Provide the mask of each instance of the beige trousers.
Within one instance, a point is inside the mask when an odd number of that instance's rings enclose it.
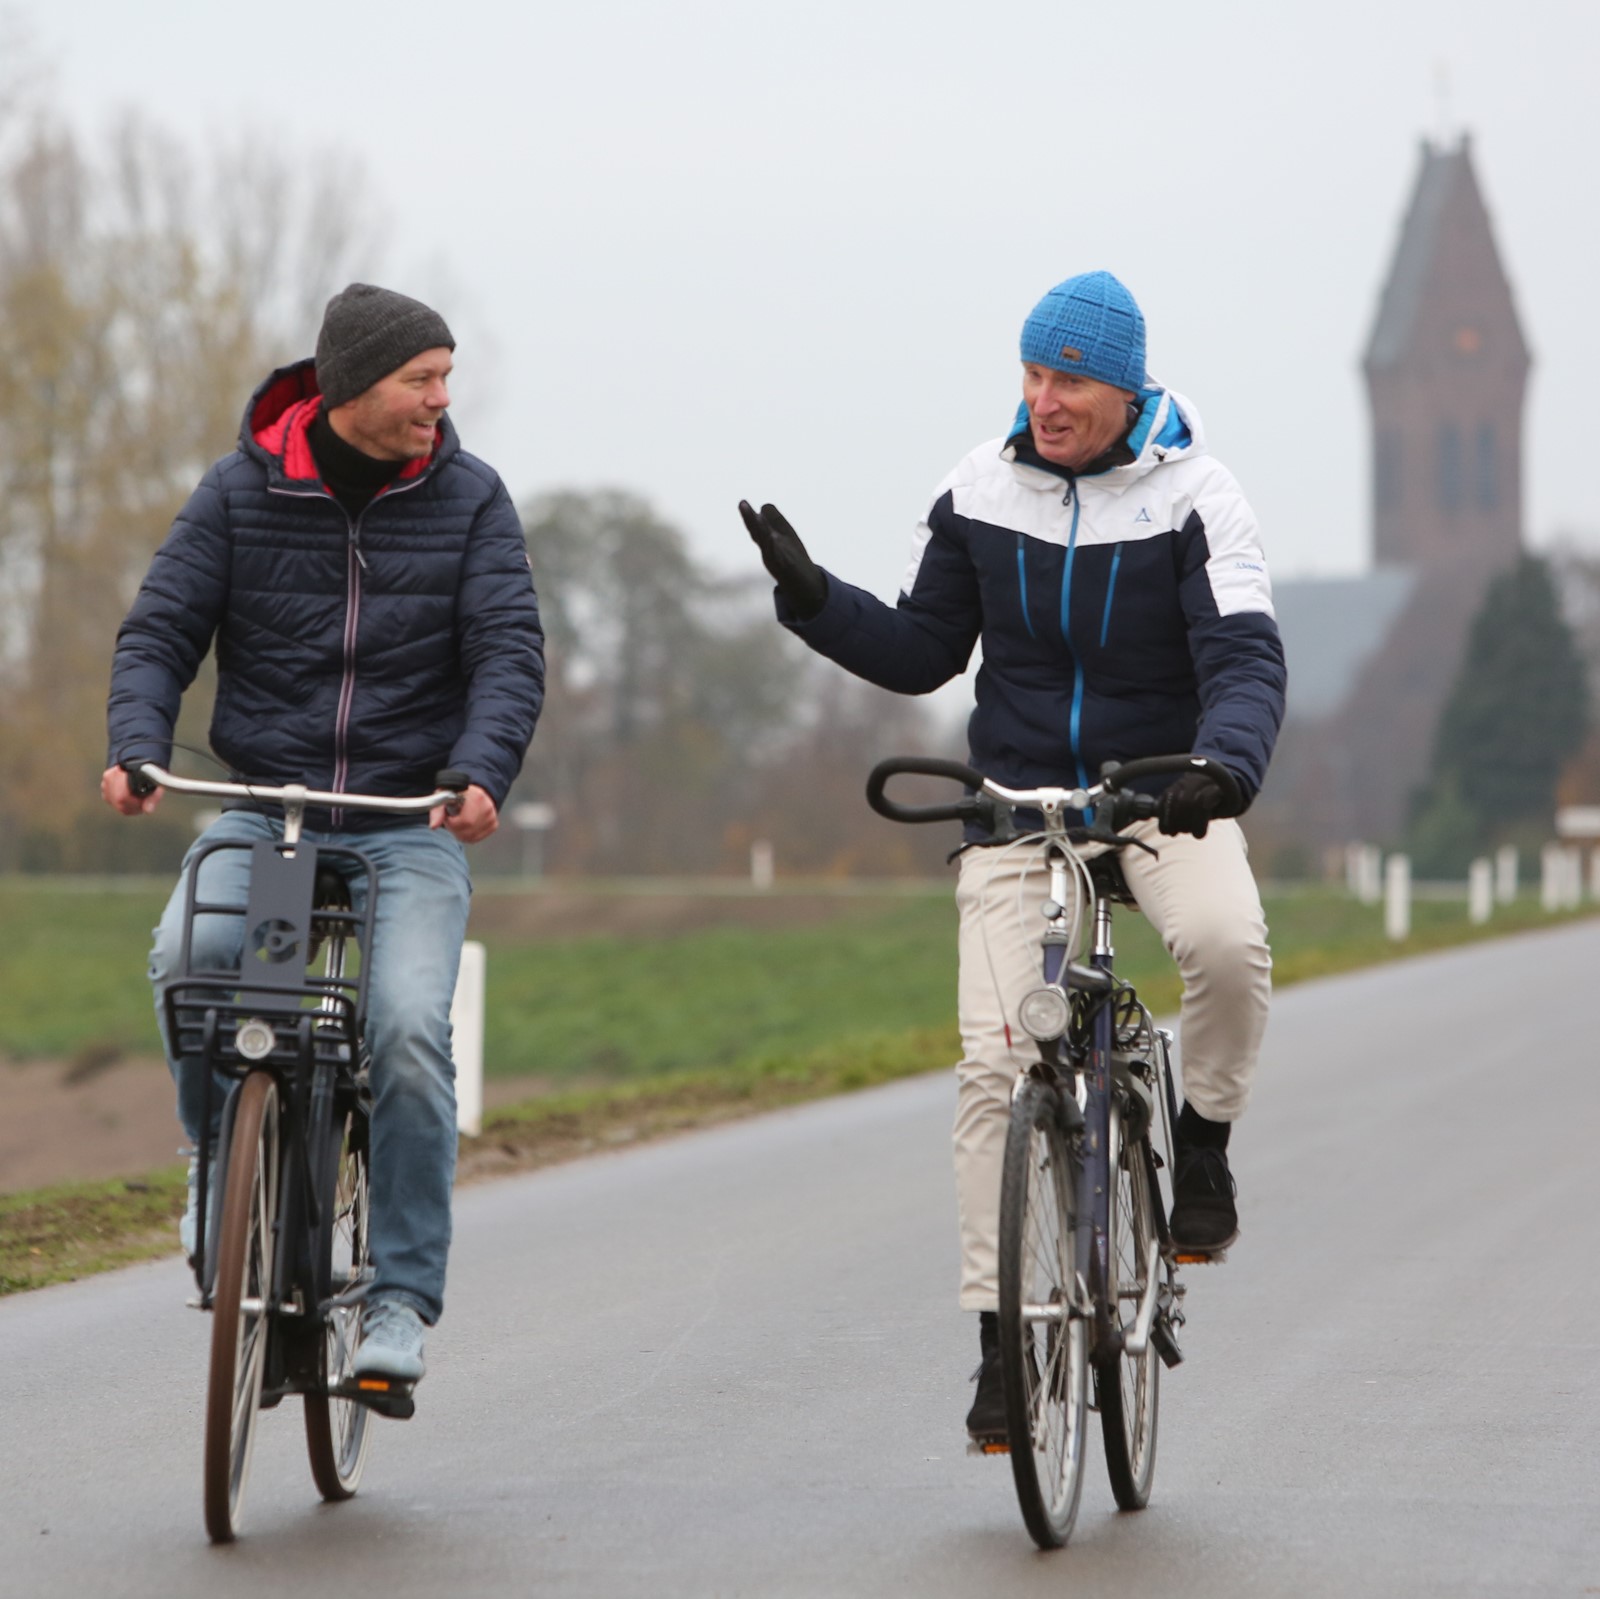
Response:
[[[1041,845],[1020,849],[976,848],[962,854],[957,892],[959,919],[959,1017],[964,1057],[958,1066],[958,1100],[953,1139],[962,1254],[960,1304],[966,1310],[996,1309],[998,1204],[1011,1091],[1016,1075],[1038,1057],[1037,1046],[1016,1024],[1018,1002],[1042,981],[1040,940],[1048,881]],[[1130,830],[1158,848],[1159,857],[1129,848],[1121,856],[1128,884],[1177,965],[1184,984],[1179,1026],[1183,1097],[1208,1119],[1232,1122],[1244,1111],[1267,1018],[1271,963],[1259,894],[1247,861],[1244,836],[1236,821],[1212,821],[1206,838],[1160,836],[1153,821]]]

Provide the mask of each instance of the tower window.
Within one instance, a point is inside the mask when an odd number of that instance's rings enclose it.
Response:
[[[1482,422],[1477,431],[1474,470],[1474,487],[1476,504],[1481,510],[1492,511],[1498,508],[1498,467],[1495,434],[1492,424]]]
[[[1459,511],[1464,503],[1464,465],[1461,432],[1455,423],[1445,422],[1440,428],[1438,446],[1438,490],[1441,509],[1449,514]]]

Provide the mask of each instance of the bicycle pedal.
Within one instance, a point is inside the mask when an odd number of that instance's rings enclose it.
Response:
[[[409,1419],[415,1415],[414,1384],[371,1375],[353,1378],[330,1389],[330,1397],[354,1401],[380,1414],[393,1419]]]
[[[990,1439],[969,1439],[966,1448],[967,1455],[976,1457],[1010,1455],[1010,1445],[1008,1440]]]
[[[1220,1264],[1227,1260],[1228,1253],[1227,1248],[1208,1252],[1200,1252],[1177,1250],[1171,1256],[1174,1265],[1199,1265]]]
[[[1182,1363],[1184,1356],[1176,1337],[1172,1323],[1165,1319],[1158,1319],[1152,1325],[1150,1335],[1151,1341],[1164,1365],[1170,1370]]]

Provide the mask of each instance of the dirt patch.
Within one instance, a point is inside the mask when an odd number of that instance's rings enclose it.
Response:
[[[18,1063],[0,1060],[0,1195],[70,1183],[139,1176],[177,1164],[185,1138],[175,1116],[172,1079],[159,1055],[99,1059],[92,1066],[83,1059]],[[499,1078],[485,1083],[484,1099],[488,1109],[547,1096],[558,1086],[542,1078]]]
[[[0,1194],[62,1183],[139,1175],[176,1163],[183,1136],[174,1114],[171,1080],[163,1060],[156,1055],[118,1058],[87,1071],[82,1061],[38,1061],[0,1064]]]

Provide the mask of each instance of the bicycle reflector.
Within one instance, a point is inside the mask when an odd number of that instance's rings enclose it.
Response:
[[[272,1027],[260,1018],[252,1018],[241,1023],[236,1031],[235,1044],[240,1056],[253,1061],[259,1061],[271,1054],[277,1042],[276,1035]]]
[[[1035,1041],[1046,1042],[1059,1038],[1066,1032],[1070,1018],[1069,1002],[1063,990],[1055,986],[1045,986],[1029,993],[1021,1002],[1018,1015],[1021,1026]]]

